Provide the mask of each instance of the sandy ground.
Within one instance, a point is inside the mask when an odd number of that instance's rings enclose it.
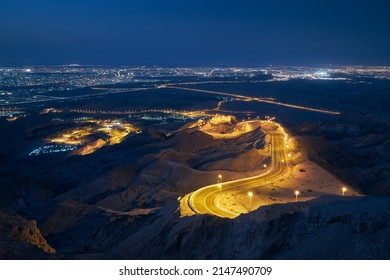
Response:
[[[221,196],[216,198],[217,205],[222,198],[221,206],[224,210],[238,215],[252,211],[262,206],[274,204],[280,204],[296,202],[295,190],[300,192],[297,198],[298,202],[306,201],[324,195],[343,195],[343,188],[346,188],[344,196],[358,196],[360,194],[349,186],[344,184],[338,180],[330,173],[312,161],[307,160],[296,165],[290,164],[288,173],[276,180],[270,180],[267,184],[251,190],[253,194],[251,200],[246,192],[243,192],[239,189],[227,192],[222,191]],[[188,194],[180,199],[180,208],[182,216],[194,215],[187,205]],[[292,155],[292,159],[300,156],[301,152],[298,152]]]
[[[222,200],[221,206],[227,211],[237,214],[246,213],[254,210],[262,206],[273,204],[279,204],[296,202],[295,191],[299,191],[297,202],[309,200],[324,195],[343,195],[342,189],[346,187],[345,196],[357,196],[359,193],[336,179],[333,175],[311,161],[306,161],[290,168],[288,174],[263,186],[257,188],[252,190],[253,195],[251,200],[247,193],[243,193],[239,190],[231,192],[222,192],[221,198]],[[219,203],[218,197],[216,202]]]

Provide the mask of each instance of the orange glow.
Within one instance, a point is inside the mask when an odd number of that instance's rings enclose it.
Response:
[[[77,122],[83,124],[85,127],[81,127],[66,131],[54,137],[47,139],[49,143],[84,146],[72,153],[73,154],[86,155],[94,152],[104,146],[109,145],[113,145],[121,143],[125,138],[128,135],[132,132],[138,132],[136,128],[130,124],[122,122],[118,120],[89,120]]]

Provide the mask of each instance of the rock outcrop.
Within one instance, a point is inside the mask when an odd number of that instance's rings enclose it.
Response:
[[[2,209],[0,213],[0,259],[19,259],[42,258],[49,258],[48,254],[53,254],[57,251],[49,245],[38,228],[35,220],[27,220],[12,211]]]

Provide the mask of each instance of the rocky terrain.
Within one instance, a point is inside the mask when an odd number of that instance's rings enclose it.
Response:
[[[139,231],[149,219],[176,201],[178,197],[215,181],[220,172],[227,179],[245,177],[257,170],[262,163],[261,158],[253,161],[253,156],[264,140],[264,134],[258,128],[235,139],[215,139],[204,133],[193,129],[181,130],[168,136],[165,132],[151,129],[142,134],[132,136],[119,145],[107,147],[88,156],[66,155],[59,158],[50,155],[39,158],[24,158],[16,166],[12,165],[1,179],[4,187],[2,191],[7,195],[8,207],[21,222],[20,231],[29,231],[31,238],[21,237],[3,229],[4,241],[8,238],[20,241],[21,246],[34,246],[43,255],[50,254],[50,258],[83,256],[89,258],[112,257],[110,249],[129,236]],[[12,258],[29,258],[28,252],[24,255],[13,255],[15,244],[3,242],[2,256]],[[2,218],[5,222],[10,212],[4,210]],[[15,216],[9,216],[12,222]],[[6,226],[13,227],[11,222]],[[267,161],[267,155],[262,158]],[[47,168],[48,163],[52,168]]]
[[[163,209],[141,212],[113,212],[67,200],[42,223],[42,232],[47,234],[51,243],[57,245],[58,254],[53,255],[53,250],[44,241],[42,246],[35,241],[38,247],[28,246],[34,239],[35,232],[30,232],[30,237],[16,236],[14,241],[9,240],[2,252],[3,258],[46,258],[51,257],[59,258],[102,259],[106,258],[125,259],[387,259],[390,251],[389,243],[390,229],[389,225],[390,211],[390,199],[382,197],[324,197],[304,203],[266,206],[246,215],[241,216],[234,220],[224,219],[212,216],[196,216],[180,218],[177,203],[173,203]]]
[[[360,190],[365,194],[374,195],[390,195],[390,164],[389,160],[390,154],[390,119],[387,117],[380,117],[374,114],[363,114],[355,112],[342,115],[336,118],[322,122],[316,125],[306,126],[300,126],[297,130],[302,136],[300,139],[309,155],[310,158],[349,184]]]
[[[0,209],[0,256],[4,259],[32,259],[49,258],[57,251],[50,246],[42,235],[39,229],[38,229],[36,221],[32,220],[27,220],[9,209]]]
[[[129,237],[112,250],[116,254],[124,258],[157,259],[305,259],[385,259],[389,257],[390,247],[390,229],[389,225],[390,205],[390,198],[368,197],[323,197],[306,203],[275,205],[263,207],[249,214],[240,216],[233,220],[207,216],[196,216],[179,219],[174,207],[163,211],[171,211],[174,218],[168,218],[166,213],[160,212],[145,229]]]
[[[372,259],[388,258],[390,250],[389,232],[390,199],[381,197],[324,197],[307,202],[266,206],[233,220],[207,216],[180,217],[177,198],[204,185],[213,183],[222,170],[224,178],[244,176],[259,168],[261,161],[253,161],[254,145],[259,145],[257,139],[265,139],[259,129],[232,139],[213,139],[208,135],[191,129],[179,131],[168,137],[163,131],[149,130],[146,135],[134,135],[121,144],[72,161],[66,155],[60,161],[52,159],[55,167],[47,170],[40,169],[46,162],[37,162],[23,180],[10,176],[2,181],[16,189],[14,210],[6,209],[1,210],[1,258],[22,259],[26,258],[133,259],[308,259]],[[346,149],[335,149],[340,145],[350,146],[351,139],[339,136],[362,134],[357,125],[354,130],[330,122],[321,124],[320,128],[301,127],[302,136],[300,142],[312,145],[313,149],[308,149],[308,154],[316,159],[323,158],[322,164],[332,169],[331,155],[323,156],[321,148],[339,153],[336,162],[342,176],[346,176],[349,164],[355,168],[361,163]],[[386,139],[363,135],[366,144],[350,149],[365,149],[369,147],[386,150]],[[38,179],[43,171],[53,186]],[[386,185],[379,180],[377,185],[386,191]],[[330,134],[333,140],[326,139]],[[367,167],[361,162],[362,169]],[[339,167],[344,163],[345,169]]]
[[[390,184],[389,158],[390,148],[388,97],[372,98],[363,106],[367,93],[348,103],[344,114],[317,121],[303,123],[290,116],[290,111],[283,109],[282,116],[289,116],[288,127],[303,152],[303,157],[311,160],[363,195],[358,197],[325,196],[305,202],[265,206],[233,220],[203,215],[180,217],[178,198],[201,187],[216,182],[218,174],[222,174],[225,181],[253,175],[268,160],[267,153],[259,154],[257,149],[264,147],[267,139],[260,129],[254,129],[235,138],[215,138],[196,129],[170,130],[165,127],[150,126],[140,134],[133,134],[118,145],[106,146],[91,154],[83,156],[66,154],[27,157],[28,152],[46,132],[50,119],[43,120],[45,116],[26,118],[11,125],[0,119],[0,129],[6,132],[1,137],[0,165],[0,259],[385,259],[390,259]],[[223,124],[223,130],[228,130],[235,120],[231,119]],[[340,102],[348,102],[340,97],[334,94]],[[206,127],[209,133],[213,130],[212,126]]]

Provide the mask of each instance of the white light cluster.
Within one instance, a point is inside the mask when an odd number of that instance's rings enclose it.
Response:
[[[178,114],[157,115],[148,115],[144,114],[146,115],[130,115],[127,117],[132,119],[151,120],[159,121],[172,120],[180,120],[184,122],[187,120],[192,120],[197,118],[197,116],[186,116]]]
[[[43,154],[47,154],[61,152],[67,152],[75,150],[79,147],[75,146],[59,145],[58,145],[45,145],[47,146],[40,147],[36,149],[29,153],[29,156],[35,156]]]

